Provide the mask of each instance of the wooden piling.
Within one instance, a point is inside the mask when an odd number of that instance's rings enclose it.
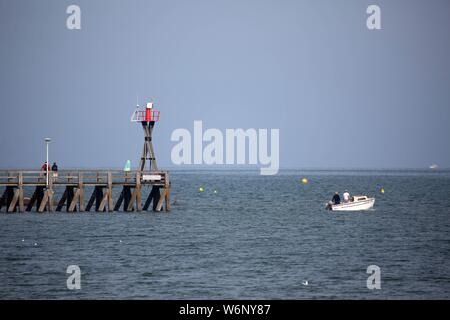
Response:
[[[108,191],[108,210],[109,212],[113,212],[114,211],[113,196],[113,192],[112,185],[113,187],[112,173],[110,172],[109,171],[107,175]]]
[[[169,178],[169,176],[168,174],[165,180],[165,191],[166,189],[165,196],[165,211],[167,212],[171,210],[170,201],[170,196],[171,186]]]
[[[98,212],[102,212],[104,211],[104,207],[100,210],[104,196],[103,193],[103,188],[100,186],[96,186],[94,190],[95,196],[95,211]]]
[[[54,211],[53,200],[54,191],[53,190],[53,172],[49,171],[49,175],[47,191],[47,210],[48,212],[52,212]]]
[[[13,191],[13,196],[9,204],[8,208],[8,212],[11,213],[16,211],[16,206],[18,201],[19,195],[19,189],[15,189],[15,191]]]
[[[142,210],[142,200],[141,181],[141,175],[139,171],[137,172],[136,173],[136,185],[135,189],[136,193],[136,211],[139,212]]]
[[[6,205],[6,192],[7,194],[6,188],[5,190],[0,198],[0,211],[5,203]]]
[[[95,187],[88,202],[85,208],[85,211],[89,212],[91,209],[94,203],[95,199]]]
[[[57,205],[56,210],[58,212],[60,212],[65,203],[67,199],[68,193],[68,191],[67,186],[62,196]]]
[[[84,198],[84,191],[83,178],[83,174],[84,173],[80,172],[78,174],[78,184],[79,196],[78,194],[79,202],[79,212],[83,212],[85,211]]]
[[[19,212],[21,213],[25,212],[24,200],[23,181],[23,173],[21,172],[19,172],[18,177],[18,181],[19,197],[18,202],[19,200]]]

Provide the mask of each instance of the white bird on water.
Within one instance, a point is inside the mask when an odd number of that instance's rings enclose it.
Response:
[[[306,280],[301,283],[305,286],[308,286],[309,282]]]

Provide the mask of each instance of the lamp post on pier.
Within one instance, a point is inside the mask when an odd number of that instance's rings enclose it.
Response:
[[[49,138],[45,138],[46,148],[46,187],[48,190],[49,182],[49,142],[52,140]]]

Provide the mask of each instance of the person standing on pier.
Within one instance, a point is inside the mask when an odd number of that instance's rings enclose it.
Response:
[[[41,171],[45,171],[46,173],[47,169],[50,171],[50,166],[46,163],[48,162],[44,162],[44,163],[41,168]]]
[[[51,170],[53,173],[53,177],[58,177],[58,167],[56,163],[57,162],[54,162],[51,168]]]
[[[47,167],[50,172],[50,167],[47,163],[46,161],[45,161],[41,168],[40,178],[41,177],[46,177],[47,173]]]

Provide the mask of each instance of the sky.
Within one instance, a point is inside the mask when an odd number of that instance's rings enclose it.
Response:
[[[155,127],[153,140],[159,167],[173,167],[171,151],[176,143],[170,140],[171,133],[180,127],[193,131],[194,120],[202,120],[204,129],[279,129],[281,167],[350,168],[425,168],[434,163],[442,167],[450,167],[450,36],[450,1],[442,0],[381,1],[221,0],[140,0],[114,1],[0,0],[0,168],[39,168],[45,159],[44,137],[51,137],[50,160],[57,161],[61,168],[121,168],[129,158],[136,167],[143,144],[143,132],[139,125],[129,121],[138,97],[141,105],[152,98],[161,114],[161,120]],[[68,30],[66,8],[74,3],[81,8],[81,30]],[[381,30],[368,30],[366,9],[373,3],[381,8]]]

